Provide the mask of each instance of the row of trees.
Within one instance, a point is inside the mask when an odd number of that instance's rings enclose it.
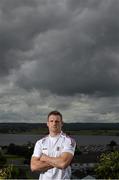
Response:
[[[33,152],[34,145],[33,144],[29,142],[28,144],[22,146],[13,144],[13,143],[10,144],[7,149],[7,153],[10,154],[22,156],[26,159],[30,161],[31,156]]]

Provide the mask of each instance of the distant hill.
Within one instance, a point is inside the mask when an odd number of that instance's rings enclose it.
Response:
[[[68,123],[66,124],[65,124],[64,128],[77,131],[80,130],[119,130],[119,123]]]
[[[0,123],[0,133],[13,133],[30,132],[45,132],[47,131],[47,127],[45,123]],[[63,127],[64,130],[68,131],[72,131],[89,130],[119,130],[119,123],[65,123]]]

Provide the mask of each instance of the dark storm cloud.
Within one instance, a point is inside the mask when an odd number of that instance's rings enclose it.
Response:
[[[55,7],[56,2],[51,2],[51,4],[46,0],[42,1],[34,0],[12,0],[10,1],[6,0],[4,1],[0,1],[0,54],[0,74],[3,75],[7,75],[10,71],[12,69],[18,68],[26,59],[24,52],[26,52],[33,48],[33,38],[37,36],[37,34],[47,31],[53,27],[57,28],[58,26],[60,29],[60,26],[68,18],[61,13],[58,8],[59,5]],[[26,60],[30,61],[30,58]],[[57,11],[57,15],[56,13],[55,11]]]
[[[118,48],[119,40],[119,23],[118,19],[119,13],[119,1],[117,0],[109,1],[111,0],[104,0],[100,1],[96,0],[88,0],[82,1],[74,0],[64,1],[54,0],[46,1],[48,0],[40,1],[23,1],[14,0],[10,1],[1,1],[1,10],[0,12],[2,16],[0,23],[2,28],[0,31],[0,42],[1,57],[0,59],[1,63],[0,70],[1,76],[10,73],[10,80],[15,82],[19,86],[28,90],[35,88],[48,90],[55,94],[64,95],[72,95],[80,93],[88,94],[107,95],[113,95],[118,94],[119,90],[119,46]]]

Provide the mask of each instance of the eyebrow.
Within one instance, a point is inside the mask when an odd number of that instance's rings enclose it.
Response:
[[[49,121],[55,121],[60,122],[60,120],[49,119]]]

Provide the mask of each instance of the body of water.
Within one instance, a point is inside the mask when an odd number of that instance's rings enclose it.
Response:
[[[77,144],[84,145],[90,145],[88,144],[94,145],[92,144],[99,145],[105,145],[110,143],[110,141],[114,140],[118,145],[119,143],[119,136],[103,136],[97,135],[99,136],[90,135],[86,136],[88,135],[73,135],[72,137],[76,140]],[[19,145],[27,144],[29,142],[34,143],[38,140],[44,136],[42,135],[32,135],[16,134],[0,134],[0,145],[10,145],[8,144],[13,143]]]

